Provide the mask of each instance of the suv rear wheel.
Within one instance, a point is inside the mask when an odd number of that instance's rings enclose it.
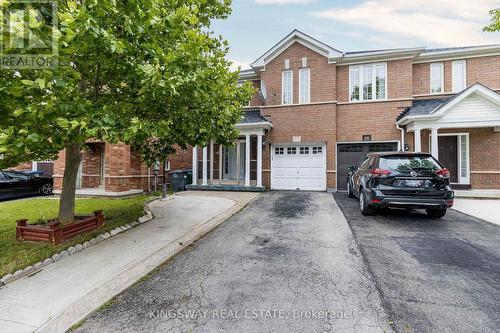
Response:
[[[363,215],[369,215],[373,214],[373,207],[370,207],[370,206],[367,201],[365,191],[364,193],[363,188],[360,188],[359,194],[359,198],[360,210]]]
[[[446,208],[443,208],[439,209],[426,209],[426,212],[429,217],[434,218],[442,218],[446,213]]]

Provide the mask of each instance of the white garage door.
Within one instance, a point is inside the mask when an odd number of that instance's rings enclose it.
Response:
[[[323,145],[293,145],[277,145],[272,147],[271,189],[292,190],[305,190],[326,191],[326,147]]]

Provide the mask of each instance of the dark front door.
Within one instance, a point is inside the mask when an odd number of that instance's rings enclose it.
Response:
[[[450,172],[450,181],[453,183],[458,183],[458,143],[457,136],[439,136],[438,140],[439,152],[439,160]]]
[[[359,165],[361,159],[369,153],[376,152],[397,151],[397,142],[379,142],[377,143],[362,143],[338,144],[337,155],[337,190],[342,191],[347,190],[347,180],[349,176],[348,166],[353,165]]]

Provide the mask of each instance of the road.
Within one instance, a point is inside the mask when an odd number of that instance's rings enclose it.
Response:
[[[79,332],[345,332],[379,332],[390,331],[389,320],[372,277],[368,271],[344,217],[330,194],[305,192],[267,192],[213,231],[155,271],[147,278],[135,285],[93,314],[74,331]]]
[[[369,268],[375,278],[379,291],[393,321],[395,330],[399,332],[500,332],[500,227],[485,222],[453,210],[449,210],[443,219],[429,219],[425,214],[417,212],[410,214],[404,211],[383,212],[366,218],[360,214],[357,200],[348,198],[345,193],[338,193],[333,196],[343,211],[352,229]]]

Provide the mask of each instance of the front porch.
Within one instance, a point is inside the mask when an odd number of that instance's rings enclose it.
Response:
[[[271,123],[261,116],[259,109],[246,111],[243,119],[235,126],[239,130],[240,136],[237,141],[232,145],[228,146],[216,143],[213,139],[208,145],[203,147],[194,146],[192,154],[192,163],[193,179],[192,184],[186,186],[188,190],[206,190],[239,191],[260,192],[265,190],[262,181],[262,161],[263,157],[262,150],[266,134],[272,127]]]
[[[500,95],[480,84],[476,84],[456,95],[446,99],[435,99],[414,101],[413,106],[405,110],[398,120],[397,124],[405,127],[409,135],[407,142],[413,141],[413,151],[430,153],[444,165],[450,172],[450,180],[454,188],[458,190],[481,189],[500,189],[500,115]]]

